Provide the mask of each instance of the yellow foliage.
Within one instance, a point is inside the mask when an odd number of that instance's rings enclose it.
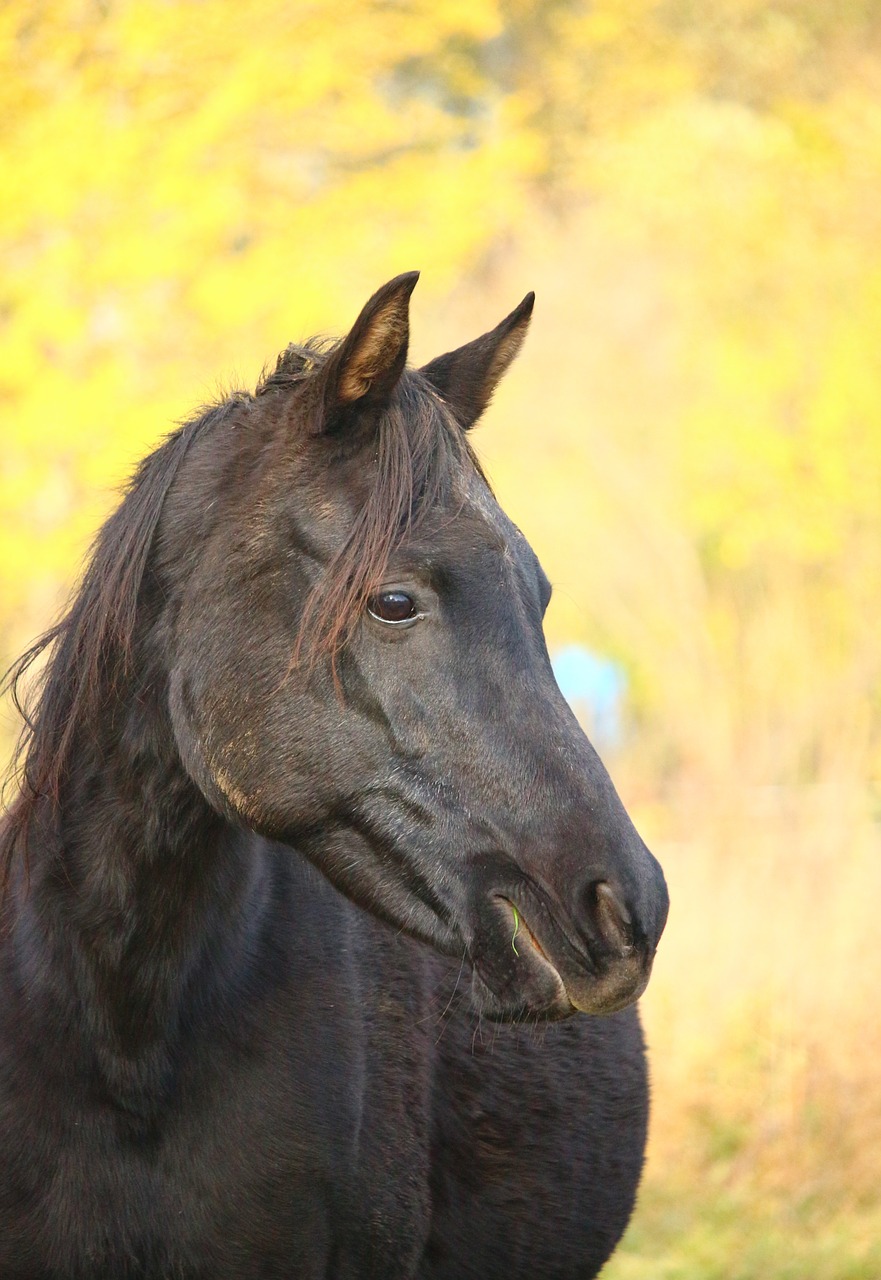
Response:
[[[617,657],[629,675],[630,734],[618,762],[627,795],[670,854],[675,888],[669,963],[647,1005],[672,1102],[659,1122],[655,1149],[673,1161],[680,1141],[697,1143],[689,1174],[741,1188],[752,1160],[770,1196],[781,1168],[814,1180],[836,1124],[856,1152],[860,1117],[829,1101],[837,1087],[864,1091],[863,1123],[878,1126],[877,1082],[804,1031],[813,995],[783,991],[780,937],[795,949],[816,876],[840,875],[822,918],[835,981],[808,965],[822,1019],[858,1057],[865,985],[848,986],[849,922],[877,886],[871,788],[881,777],[881,270],[881,50],[876,7],[866,0],[594,0],[377,0],[139,3],[134,0],[18,0],[0,8],[0,647],[8,659],[51,618],[118,483],[173,422],[229,384],[248,384],[290,339],[343,328],[375,286],[402,269],[424,270],[414,302],[417,359],[491,327],[531,287],[539,293],[532,336],[476,439],[503,500],[533,541],[557,587],[547,626],[552,647],[576,639]],[[824,834],[805,873],[778,812],[763,839],[742,811],[770,796],[804,799]],[[737,969],[738,930],[752,919],[740,866],[763,886],[752,968]],[[855,800],[861,818],[841,828],[814,802],[831,791]],[[718,936],[694,923],[724,884],[731,909]],[[663,1275],[741,1275],[707,1266],[702,1238],[691,1261]],[[750,1114],[762,1089],[778,1130],[758,1138]],[[712,1051],[724,1043],[732,1087],[711,1078]],[[878,1167],[852,1154],[853,1174],[865,1189]],[[693,1069],[700,1081],[692,1103],[683,1077]],[[854,934],[871,946],[867,916]],[[705,1142],[706,1116],[723,1116]],[[747,854],[761,846],[769,872]]]

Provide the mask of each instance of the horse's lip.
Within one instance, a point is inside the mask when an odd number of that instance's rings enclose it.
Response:
[[[544,898],[531,884],[518,886],[516,893],[496,893],[496,897],[519,916],[535,948],[548,964],[558,972],[561,966],[596,974],[597,968],[594,957],[584,945],[574,941]],[[539,941],[538,928],[541,920],[541,932],[544,942]],[[550,960],[550,954],[557,956],[557,960]]]
[[[510,911],[515,931],[512,938],[512,947],[515,943],[518,936],[525,934],[533,950],[541,962],[554,973],[564,991],[566,984],[557,966],[550,958],[528,922],[522,909],[504,895],[496,894],[497,899]]]
[[[544,951],[540,943],[531,930],[525,918],[523,918],[523,927],[528,937],[534,948],[545,962],[554,967]]]

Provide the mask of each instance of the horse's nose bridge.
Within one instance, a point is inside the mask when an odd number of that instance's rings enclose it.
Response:
[[[583,735],[581,744],[571,739],[558,747],[556,768],[544,761],[546,787],[534,821],[525,868],[580,930],[590,932],[598,920],[608,922],[616,912],[630,934],[653,950],[663,929],[668,907],[667,889],[661,868],[639,835],[603,764]]]
[[[659,866],[640,837],[606,769],[548,672],[549,682],[539,679],[511,692],[506,711],[494,727],[509,749],[499,757],[518,761],[510,780],[517,783],[508,794],[516,797],[518,838],[514,855],[522,870],[579,930],[588,931],[605,891],[596,886],[607,885],[613,902],[629,917],[633,935],[653,950],[663,928],[668,904],[666,885]],[[607,899],[598,915],[608,920],[611,908]]]

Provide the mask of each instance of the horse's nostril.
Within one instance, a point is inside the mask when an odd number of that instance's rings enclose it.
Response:
[[[607,881],[595,881],[588,887],[587,898],[589,910],[600,936],[607,947],[612,951],[622,955],[629,953],[633,945],[632,921],[630,914]]]

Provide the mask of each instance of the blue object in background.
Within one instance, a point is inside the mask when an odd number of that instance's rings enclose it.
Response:
[[[580,645],[570,645],[558,652],[551,661],[559,688],[572,708],[586,724],[588,732],[597,747],[614,747],[620,744],[622,733],[622,708],[628,682],[621,666],[610,659],[598,656]]]

